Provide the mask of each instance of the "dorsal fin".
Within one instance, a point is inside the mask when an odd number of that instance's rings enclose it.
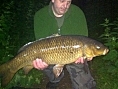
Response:
[[[19,53],[26,49],[28,46],[29,48],[29,44],[30,45],[34,42],[30,42],[26,44],[19,49],[17,53]]]
[[[53,35],[43,38],[41,38],[35,41],[30,42],[21,47],[18,51],[18,53],[22,52],[24,50],[28,47],[30,47],[28,46],[35,42],[48,38],[50,38],[60,36],[59,34],[53,34]]]

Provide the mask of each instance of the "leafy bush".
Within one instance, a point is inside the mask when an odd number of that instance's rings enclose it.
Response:
[[[23,70],[19,70],[15,75],[8,85],[4,88],[1,89],[21,89],[19,88],[23,89],[28,88],[26,89],[31,88],[39,88],[40,87],[39,83],[40,85],[43,75],[44,74],[40,73],[42,72],[34,69],[32,70],[26,75],[25,75]]]
[[[10,60],[13,56],[13,55],[17,54],[17,50],[23,45],[28,42],[34,40],[33,25],[33,17],[36,11],[38,10],[47,4],[51,0],[34,0],[36,1],[30,0],[26,0],[20,1],[12,0],[8,1],[4,0],[6,1],[2,1],[2,3],[0,3],[0,37],[0,58],[1,56],[0,64],[4,63]],[[31,87],[35,84],[39,84],[42,78],[42,73],[38,71],[34,70],[33,69],[31,73],[26,76],[23,72],[22,70],[21,70],[17,72],[12,80],[5,89],[9,89],[13,86],[27,87]],[[1,85],[1,82],[0,84]],[[1,89],[1,87],[0,88]]]
[[[103,28],[103,34],[99,37],[99,41],[100,41],[106,45],[109,49],[110,50],[108,54],[104,56],[100,56],[93,59],[96,59],[92,61],[91,69],[92,71],[97,84],[97,89],[118,89],[118,78],[117,80],[118,76],[118,63],[117,65],[118,61],[118,19],[116,19],[116,20],[112,22],[107,19],[105,19],[104,23],[100,24],[101,28]]]
[[[4,8],[3,10],[2,8],[2,14],[0,16],[0,54],[1,58],[0,63],[3,63],[7,61],[12,57],[13,57],[12,53],[10,53],[11,49],[12,51],[13,49],[15,47],[10,45],[10,40],[11,38],[9,34],[9,30],[11,26],[10,21],[11,12],[9,11],[10,7],[10,5],[11,7],[13,3],[11,1],[10,3],[5,5],[6,4],[3,4]]]
[[[107,72],[111,74],[112,75],[117,78],[118,76],[118,17],[115,21],[111,22],[107,19],[104,20],[106,21],[102,24],[101,24],[105,29],[104,30],[104,34],[103,34],[99,37],[102,38],[102,39],[105,43],[106,47],[107,45],[110,50],[109,53],[105,56],[103,57]]]

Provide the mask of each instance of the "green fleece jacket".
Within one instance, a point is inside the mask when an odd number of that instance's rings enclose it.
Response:
[[[64,19],[63,24],[60,28],[60,34],[63,35],[83,35],[88,36],[88,32],[86,20],[84,14],[80,8],[76,6],[71,4],[71,5],[69,9],[65,15],[64,14]],[[57,20],[56,20],[51,8],[50,4],[49,6],[47,6],[43,8],[36,12],[36,13],[34,17],[34,31],[35,37],[36,39],[43,38],[49,36],[53,34],[57,34],[58,32],[59,27],[57,23]]]

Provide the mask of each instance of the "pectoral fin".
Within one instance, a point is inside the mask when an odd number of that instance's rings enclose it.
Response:
[[[56,78],[59,77],[60,74],[62,73],[64,65],[62,65],[58,64],[54,66],[53,69],[53,73],[54,73]]]
[[[28,75],[29,71],[34,67],[32,66],[25,66],[23,69],[26,75],[27,73]]]

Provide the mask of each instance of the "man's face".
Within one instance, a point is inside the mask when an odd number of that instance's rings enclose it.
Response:
[[[52,0],[53,5],[53,9],[54,13],[58,15],[62,15],[66,13],[68,10],[70,6],[72,0]]]

